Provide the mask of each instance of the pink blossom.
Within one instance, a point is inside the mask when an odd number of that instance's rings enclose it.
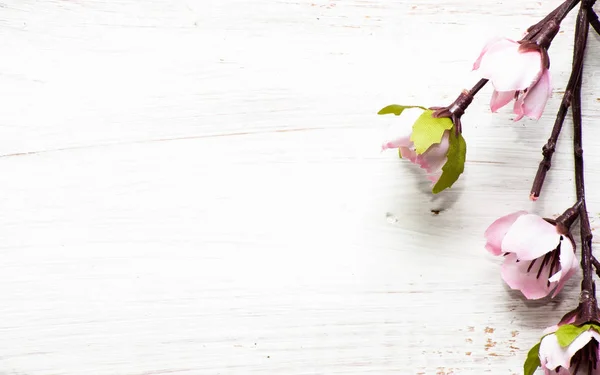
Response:
[[[578,267],[578,261],[575,255],[575,244],[567,233],[560,233],[555,225],[536,215],[529,214],[525,211],[519,211],[500,218],[493,222],[485,232],[486,244],[486,249],[494,255],[505,255],[501,273],[504,280],[512,289],[520,290],[527,299],[539,299],[549,295],[554,290],[553,297],[562,289],[565,283],[576,271]]]
[[[586,374],[600,375],[600,355],[599,351],[600,335],[595,329],[591,328],[579,334],[569,345],[563,347],[560,345],[556,334],[552,333],[547,335],[542,338],[539,349],[539,357],[542,369],[546,375],[552,374],[567,375],[576,374],[578,370]],[[586,371],[589,367],[593,368],[591,372]]]
[[[490,105],[492,113],[508,104],[511,100],[516,99],[513,110],[516,115],[515,122],[526,116],[536,119],[540,118],[551,94],[551,79],[547,64],[547,56],[546,51],[534,44],[523,44],[504,38],[495,38],[486,45],[473,66],[473,70],[478,70],[483,77],[489,79],[494,87]]]
[[[445,131],[440,142],[431,146],[423,154],[417,154],[413,143],[410,139],[412,132],[412,127],[415,122],[424,111],[422,108],[406,108],[388,129],[388,134],[385,141],[382,145],[382,150],[393,148],[398,148],[402,158],[407,159],[421,168],[426,170],[427,177],[432,183],[436,183],[439,179],[442,173],[442,168],[447,160],[447,155],[449,147],[449,130]]]

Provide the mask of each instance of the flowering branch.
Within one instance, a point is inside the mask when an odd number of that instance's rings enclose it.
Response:
[[[600,277],[600,261],[598,261],[593,255],[592,258],[592,263],[596,271],[596,275],[599,277]]]
[[[594,10],[590,7],[588,10],[588,16],[590,25],[591,25],[596,32],[596,33],[600,34],[600,21],[598,18],[598,16]]]
[[[540,367],[548,374],[566,375],[585,374],[600,374],[600,311],[595,294],[594,271],[600,278],[600,261],[592,254],[592,232],[586,206],[582,133],[581,93],[584,58],[590,26],[600,35],[600,19],[591,7],[597,0],[567,0],[530,28],[520,41],[505,38],[495,38],[486,44],[473,66],[482,78],[469,90],[463,90],[453,103],[444,107],[426,107],[411,105],[391,105],[382,109],[378,114],[394,114],[402,117],[392,128],[391,135],[381,149],[398,148],[400,157],[420,166],[432,182],[432,192],[436,194],[452,186],[464,169],[466,146],[462,133],[461,117],[478,92],[489,82],[493,85],[490,107],[492,113],[514,101],[515,122],[526,116],[539,120],[551,94],[548,48],[558,33],[561,23],[570,11],[580,4],[575,28],[572,70],[549,137],[542,149],[543,158],[539,164],[531,189],[530,198],[535,201],[540,195],[568,110],[572,111],[574,131],[573,142],[574,168],[577,202],[555,219],[519,211],[503,216],[492,223],[485,232],[486,248],[490,253],[503,259],[501,276],[509,287],[520,292],[529,300],[556,296],[570,278],[581,268],[583,275],[578,306],[563,316],[557,325],[547,329],[541,341],[530,350],[524,365],[525,375],[531,375]],[[575,239],[571,233],[571,226],[579,219],[580,228],[581,260],[577,260]]]
[[[581,0],[565,0],[560,6],[556,8],[550,13],[540,21],[534,25],[530,26],[527,30],[528,34],[524,39],[531,40],[536,36],[539,31],[541,31],[548,21],[553,20],[559,24],[566,16],[577,4]]]
[[[488,80],[486,79],[481,79],[469,90],[464,90],[451,105],[444,107],[431,107],[430,109],[434,111],[431,116],[434,118],[450,118],[454,124],[456,136],[462,133],[462,124],[460,119],[474,98],[475,95],[487,84]]]
[[[583,276],[580,295],[580,302],[577,308],[566,314],[556,326],[550,328],[540,342],[531,349],[525,362],[524,369],[526,375],[532,374],[540,365],[546,374],[552,373],[573,375],[581,373],[596,374],[600,368],[599,348],[600,344],[600,320],[593,276],[594,269],[600,277],[600,262],[592,255],[592,233],[586,206],[582,136],[581,89],[582,83],[581,74],[583,70],[583,58],[589,32],[591,8],[595,0],[583,0],[577,18],[575,33],[575,46],[573,62],[573,72],[569,82],[573,86],[569,95],[571,102],[574,129],[573,144],[576,193],[578,203],[573,207],[579,211],[581,243],[581,265]]]
[[[595,286],[593,278],[592,232],[586,207],[584,176],[584,162],[583,157],[582,134],[581,93],[581,88],[582,82],[579,75],[573,89],[572,109],[574,129],[573,143],[574,147],[576,193],[578,201],[582,202],[579,208],[580,214],[580,229],[582,250],[581,251],[581,265],[583,273],[583,278],[581,286],[581,293],[580,297],[581,311],[576,322],[581,324],[592,321],[598,321],[598,310],[595,292]],[[575,33],[575,41],[577,49],[580,50],[581,59],[583,60],[583,54],[585,50],[590,25],[588,17],[590,6],[586,9],[583,4],[578,15]],[[581,62],[580,74],[581,72],[583,63]]]
[[[580,80],[583,65],[585,46],[587,39],[587,33],[583,34],[576,32],[574,45],[573,58],[573,69],[565,89],[565,92],[557,113],[556,119],[550,137],[547,142],[542,148],[543,159],[540,163],[531,188],[530,199],[535,201],[539,197],[547,172],[551,167],[551,160],[556,148],[556,143],[560,134],[568,109],[573,99],[573,89]]]

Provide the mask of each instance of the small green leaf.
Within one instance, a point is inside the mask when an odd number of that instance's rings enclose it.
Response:
[[[461,134],[456,135],[455,129],[451,129],[449,133],[449,147],[447,155],[447,160],[442,169],[442,174],[437,182],[433,187],[432,192],[436,194],[452,186],[458,179],[464,170],[464,165],[466,158],[466,143]]]
[[[425,152],[430,147],[435,144],[440,143],[444,131],[452,128],[453,124],[451,120],[447,117],[437,118],[432,117],[433,110],[425,110],[417,119],[413,125],[413,130],[410,139],[414,144],[416,153],[421,154]]]
[[[424,110],[427,108],[423,108],[425,107],[411,105],[407,106],[393,104],[385,107],[378,112],[378,115],[390,114],[394,114],[398,116],[406,109],[409,108],[420,108]]]
[[[559,327],[555,333],[558,342],[561,347],[565,347],[570,345],[580,334],[586,331],[592,327],[592,324],[586,324],[582,326],[576,326],[572,324],[566,324]]]
[[[524,375],[533,375],[537,368],[541,366],[541,363],[539,357],[539,353],[540,343],[535,344],[528,353],[528,354],[524,364]]]

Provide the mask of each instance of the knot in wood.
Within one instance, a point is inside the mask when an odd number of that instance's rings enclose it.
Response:
[[[556,143],[555,142],[550,140],[549,142],[542,147],[542,153],[545,157],[549,156],[554,152],[556,145]]]
[[[463,91],[458,97],[450,108],[451,112],[459,117],[463,115],[466,108],[470,105],[473,100],[473,96],[468,92],[467,91]]]

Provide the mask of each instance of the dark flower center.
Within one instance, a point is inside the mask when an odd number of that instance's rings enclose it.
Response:
[[[541,258],[537,258],[531,261],[531,262],[527,269],[527,272],[531,272],[534,267],[537,263],[540,266],[537,270],[536,279],[539,279],[542,274],[544,267],[548,266],[548,279],[559,269],[560,265],[560,250],[563,238],[563,236],[560,236],[560,241],[557,248],[546,254]],[[546,286],[550,286],[550,281],[548,281]]]
[[[581,349],[572,357],[570,365],[571,368],[575,368],[572,374],[578,374],[578,370],[581,369],[583,374],[591,375],[596,369],[598,365],[598,357],[599,343],[595,339],[591,339],[590,342]],[[558,367],[556,371],[558,373]]]

